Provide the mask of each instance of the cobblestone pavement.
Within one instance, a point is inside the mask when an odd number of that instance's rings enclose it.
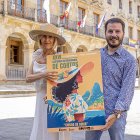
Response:
[[[0,140],[29,140],[29,138],[31,131],[33,120],[35,104],[35,96],[31,96],[33,97],[16,97],[4,98],[0,98]],[[126,129],[125,140],[140,140],[140,111],[139,107],[140,97],[140,90],[135,90],[135,93],[133,101],[131,107],[130,111],[128,113],[128,117],[127,121],[128,121]],[[75,132],[77,133],[72,133],[72,140],[77,140],[77,139],[81,140],[85,140],[84,137],[84,132]],[[102,136],[101,140],[109,140],[109,137],[107,132],[105,132]]]

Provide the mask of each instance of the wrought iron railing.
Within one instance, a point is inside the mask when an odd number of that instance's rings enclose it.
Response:
[[[41,9],[38,9],[37,12],[37,21],[43,23],[47,23],[47,18],[46,11]],[[59,21],[57,20],[59,20],[58,17],[58,16],[51,14],[50,18],[50,22],[55,25],[58,26]]]
[[[13,16],[14,16],[31,20],[43,23],[47,23],[47,20],[46,11],[41,9],[36,10],[32,8],[28,8],[23,6],[19,4],[15,4],[12,0],[8,0],[10,1],[7,1],[7,14]],[[77,21],[69,20],[71,19],[65,19],[65,17],[62,21],[58,15],[55,15],[51,14],[51,20],[50,18],[51,23],[59,27],[61,26],[62,27],[63,25],[64,29],[65,29],[77,32],[84,34],[93,36],[102,38],[106,38],[104,36],[104,31],[102,29],[98,29],[98,32],[96,32],[96,27],[94,24],[93,26],[85,25],[86,26],[82,28],[78,28],[77,23]],[[4,8],[4,2],[2,2],[0,6],[0,13],[4,14],[5,9]]]
[[[81,28],[82,27],[78,27],[77,22],[78,21],[74,21],[67,19],[66,21],[62,23],[60,20],[60,26],[62,26],[66,29],[77,32],[84,34],[89,35],[96,37],[105,38],[104,31],[105,30],[100,29],[99,28],[97,33],[96,28],[96,27],[94,24],[93,26],[85,25],[85,26]]]
[[[51,20],[50,20],[52,24],[53,24],[58,27],[59,25],[59,17],[56,15],[52,15],[51,13]]]
[[[77,22],[76,21],[68,20],[68,29],[72,31],[75,31],[76,33],[77,29]]]
[[[37,21],[42,23],[46,23],[47,22],[47,18],[45,10],[39,9],[37,11]]]
[[[94,33],[96,37],[103,38],[105,38],[105,31],[102,29],[98,29],[98,30],[97,34],[95,30],[95,33]]]
[[[14,69],[14,67],[10,68],[12,67],[7,67],[6,70],[6,74],[7,80],[25,80],[27,71],[26,69],[22,68],[15,67]]]
[[[89,35],[93,35],[93,27],[91,26],[85,25],[85,26],[81,28],[79,27],[78,26],[79,33],[88,34]]]
[[[7,10],[8,14],[14,16],[23,18],[31,20],[35,20],[35,9],[31,8],[27,8],[26,6],[26,8],[23,6],[19,4],[16,4],[14,3],[10,0],[9,2],[8,0],[7,6]]]

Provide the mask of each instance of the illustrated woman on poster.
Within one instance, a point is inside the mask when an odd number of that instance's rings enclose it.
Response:
[[[54,100],[58,102],[56,103],[63,103],[62,108],[64,112],[66,120],[66,122],[76,121],[81,122],[83,122],[85,118],[85,112],[86,112],[88,108],[88,104],[84,100],[81,95],[81,94],[77,93],[79,92],[78,89],[79,88],[78,85],[83,82],[83,76],[85,76],[88,72],[92,70],[94,65],[93,64],[92,62],[88,62],[80,68],[78,68],[74,66],[69,70],[64,72],[65,75],[63,77],[61,72],[60,74],[61,74],[60,78],[58,74],[58,79],[56,82],[56,86],[53,86],[52,91],[53,99],[56,99]],[[65,74],[66,73],[68,74]]]

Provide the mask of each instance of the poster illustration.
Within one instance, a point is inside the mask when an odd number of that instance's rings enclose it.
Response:
[[[100,52],[98,51],[88,53],[84,52],[75,54],[67,54],[53,55],[47,56],[47,69],[54,70],[58,72],[58,79],[53,82],[47,82],[47,101],[48,105],[47,116],[48,131],[53,132],[66,131],[70,131],[93,130],[98,130],[102,128],[105,123],[105,117],[104,104],[103,91],[102,80],[101,67]]]

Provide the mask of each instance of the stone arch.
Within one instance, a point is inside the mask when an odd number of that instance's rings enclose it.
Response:
[[[57,51],[59,53],[68,53],[72,52],[72,48],[71,47],[69,44],[69,43],[66,42],[64,45],[60,46],[58,46]]]
[[[72,52],[72,48],[69,43],[66,42],[65,46],[67,50],[67,53],[71,53]]]
[[[76,48],[76,52],[87,52],[89,50],[83,45],[79,45],[77,49]]]
[[[4,29],[4,33],[1,40],[2,40],[0,45],[4,46],[5,44],[6,46],[7,38],[11,35],[17,35],[20,39],[21,37],[22,42],[23,40],[24,49],[33,49],[34,45],[34,41],[29,37],[28,31],[27,31],[22,28],[18,27],[14,27],[8,26],[5,30],[5,27],[3,27]]]
[[[5,37],[6,41],[5,39],[5,45],[7,42],[8,37],[10,37],[10,36],[14,38],[18,38],[19,39],[20,38],[23,43],[24,49],[29,49],[30,47],[29,43],[30,44],[33,43],[31,39],[29,38],[27,33],[21,32],[23,33],[17,32],[11,32],[13,33],[8,33]]]
[[[13,30],[15,31],[8,30],[5,35],[4,38],[3,44],[5,44],[6,48],[6,52],[5,57],[6,55],[5,63],[6,69],[6,75],[7,79],[11,79],[15,78],[20,79],[25,78],[26,72],[26,67],[28,67],[31,60],[30,55],[30,51],[32,54],[33,45],[31,44],[35,43],[29,38],[28,33],[20,29],[18,30],[17,28]]]
[[[11,64],[15,63],[13,62],[23,65],[24,63],[24,54],[23,50],[28,49],[29,49],[29,42],[27,37],[26,39],[26,36],[20,33],[16,32],[15,32],[11,34],[9,34],[9,37],[8,35],[6,39],[5,37],[6,42],[7,43],[5,43],[7,47],[6,50],[6,65]],[[16,54],[17,53],[19,54]],[[16,55],[18,56],[15,56]]]

